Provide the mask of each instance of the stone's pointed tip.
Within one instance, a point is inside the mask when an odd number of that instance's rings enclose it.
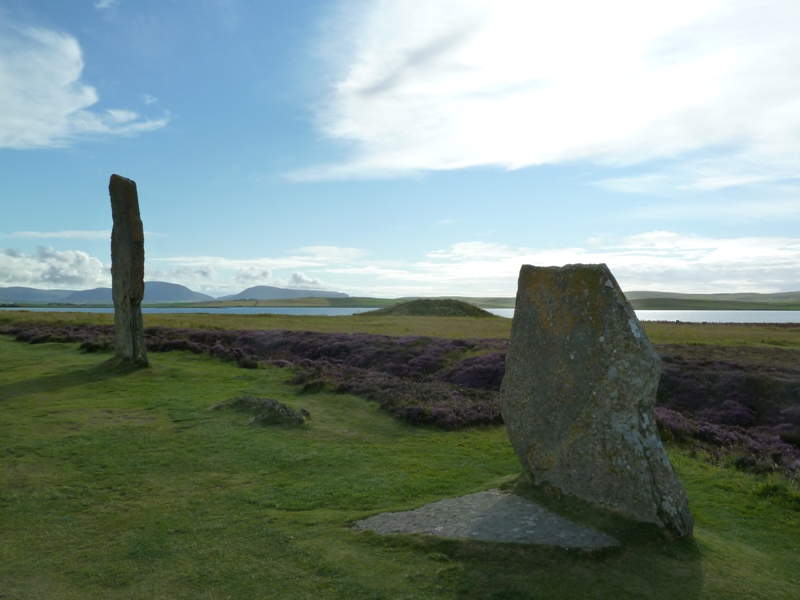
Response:
[[[135,185],[134,181],[128,178],[121,176],[117,174],[111,174],[109,182],[109,186],[116,185]]]

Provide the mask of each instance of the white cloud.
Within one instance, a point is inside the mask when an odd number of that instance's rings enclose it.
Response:
[[[82,289],[106,286],[110,286],[111,282],[109,267],[104,265],[100,260],[82,251],[58,251],[50,247],[39,246],[35,254],[30,255],[10,249],[0,252],[0,286],[16,286],[35,287],[47,289],[61,288],[72,289]]]
[[[0,26],[0,148],[27,148],[64,146],[79,138],[102,135],[129,135],[161,128],[167,124],[168,116],[150,119],[128,110],[112,109],[97,112],[89,110],[99,99],[95,89],[81,81],[83,66],[82,52],[77,40],[70,35],[42,28],[20,27],[7,24]]]
[[[183,285],[194,290],[200,290],[204,288],[217,283],[217,273],[213,268],[200,266],[195,268],[183,267],[179,267],[172,269],[150,268],[147,263],[145,266],[145,281],[164,281]]]
[[[276,275],[269,269],[260,269],[256,267],[246,267],[235,271],[231,281],[227,282],[227,287],[238,292],[243,288],[247,288],[259,285],[267,285],[276,287],[298,289],[335,289],[336,286],[298,271],[293,272],[288,278],[282,278]]]
[[[142,98],[143,102],[148,105],[152,105],[157,103],[158,99],[152,95],[146,94],[142,96]]]
[[[235,282],[239,283],[247,287],[251,287],[257,285],[265,285],[272,281],[272,271],[269,269],[254,267],[245,267],[236,270],[233,278]]]
[[[287,283],[288,287],[299,289],[321,289],[326,285],[323,281],[317,278],[311,277],[301,272],[293,272]]]
[[[118,4],[118,0],[97,0],[93,5],[95,9],[101,10],[109,8]]]
[[[633,164],[664,157],[685,159],[671,174],[683,186],[708,189],[795,177],[800,173],[800,50],[800,4],[783,0],[675,0],[658,2],[569,0],[410,0],[395,2],[377,1],[344,3],[325,43],[330,51],[333,86],[318,115],[320,129],[332,139],[344,141],[353,149],[352,159],[342,164],[318,166],[292,175],[296,180],[388,176],[419,171],[490,165],[509,169],[586,159],[613,166]]]

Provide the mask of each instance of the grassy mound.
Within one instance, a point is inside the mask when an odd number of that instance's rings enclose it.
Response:
[[[446,317],[478,317],[483,318],[496,316],[491,313],[466,302],[452,299],[417,299],[376,310],[360,313],[360,315],[373,316],[423,316]]]

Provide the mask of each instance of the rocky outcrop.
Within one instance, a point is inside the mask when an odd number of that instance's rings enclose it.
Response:
[[[677,477],[660,441],[653,412],[660,373],[660,360],[623,293],[606,265],[568,265],[562,268],[521,266],[514,318],[501,393],[501,409],[509,437],[525,471],[530,472],[536,484],[546,484],[563,492],[612,509],[636,520],[653,523],[682,536],[692,533],[693,521],[684,489]]]
[[[144,294],[144,233],[140,215],[136,185],[134,181],[115,174],[110,177],[109,190],[111,199],[113,226],[111,238],[112,271],[112,294],[115,310],[115,336],[117,356],[127,359],[140,366],[146,366],[148,362],[147,358],[141,309],[141,304]]]

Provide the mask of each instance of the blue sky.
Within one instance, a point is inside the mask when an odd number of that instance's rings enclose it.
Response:
[[[440,295],[513,296],[520,264],[608,263],[624,289],[698,292],[800,290],[800,4],[783,0],[606,1],[456,0],[245,1],[229,0],[0,0],[0,286],[79,289],[109,285],[111,213],[107,190],[109,175],[117,173],[137,181],[146,237],[146,279],[180,283],[212,295],[232,293],[253,285],[330,289],[370,296]]]

